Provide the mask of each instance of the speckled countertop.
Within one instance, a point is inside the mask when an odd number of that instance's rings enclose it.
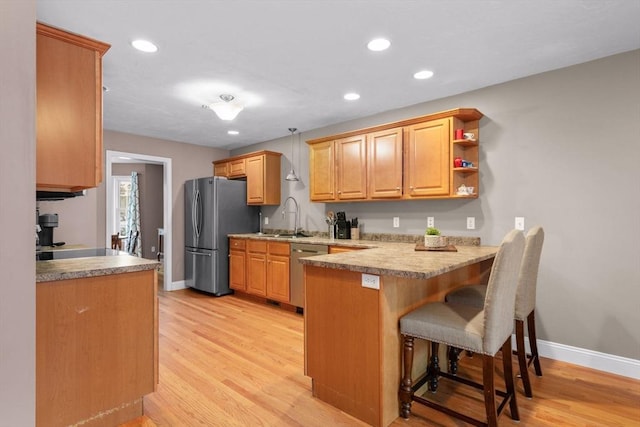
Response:
[[[380,275],[385,275],[416,279],[427,279],[461,267],[480,262],[494,257],[499,248],[491,246],[479,246],[480,239],[471,237],[448,237],[449,243],[455,245],[457,252],[432,251],[415,251],[417,238],[410,237],[401,241],[330,239],[321,236],[289,238],[262,236],[255,234],[233,234],[228,237],[289,242],[323,244],[335,246],[361,247],[366,250],[361,250],[309,257],[299,259],[302,264]]]
[[[40,261],[36,261],[36,282],[44,282],[100,276],[155,269],[160,264],[156,261],[140,258],[122,253],[124,254],[113,256],[102,256]]]

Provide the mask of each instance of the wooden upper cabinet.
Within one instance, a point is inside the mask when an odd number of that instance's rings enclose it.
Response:
[[[279,205],[281,196],[280,163],[280,153],[264,153],[259,155],[250,157],[246,159],[247,195],[247,203],[251,205]]]
[[[479,180],[479,137],[481,112],[472,108],[458,108],[435,113],[307,141],[309,147],[310,201],[366,201],[395,199],[406,200],[438,198],[478,198]],[[454,132],[458,128],[464,133],[472,133],[474,137],[466,139],[454,139]],[[456,156],[465,161],[465,166],[453,166]],[[457,189],[473,187],[474,191],[468,194]]]
[[[405,195],[411,197],[450,195],[449,175],[450,165],[449,145],[451,119],[446,118],[413,125],[405,128],[407,145],[405,165],[404,169],[405,177]]]
[[[110,45],[57,29],[37,22],[36,31],[36,110],[36,132],[37,136],[36,155],[36,187],[42,190],[77,191],[98,186],[102,180],[102,157],[103,153],[102,132],[102,57]]]
[[[403,167],[403,129],[401,127],[372,133],[367,136],[367,151],[368,155],[367,170],[368,196],[372,199],[377,199],[398,198],[402,197]]]
[[[218,163],[214,164],[214,176],[229,177],[228,166],[229,166],[229,162],[225,162],[221,163]]]
[[[238,177],[242,177],[246,176],[246,159],[241,158],[239,159],[235,159],[227,162],[227,172],[229,178]]]
[[[310,201],[325,201],[334,200],[336,196],[335,183],[335,156],[334,141],[327,141],[309,146],[309,160],[310,164],[309,173]]]
[[[218,160],[213,162],[214,167],[213,170],[215,176],[224,176],[230,179],[246,179],[247,183],[247,204],[252,205],[279,205],[281,196],[281,183],[280,179],[281,173],[281,153],[264,150],[226,159]]]
[[[335,142],[336,153],[337,195],[337,200],[344,200],[365,199],[367,195],[367,158],[366,154],[367,148],[366,139],[366,135],[358,135],[339,140]]]

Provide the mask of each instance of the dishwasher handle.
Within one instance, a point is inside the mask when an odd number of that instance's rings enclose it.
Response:
[[[322,252],[315,250],[296,249],[291,249],[292,253],[306,253],[322,255],[320,254],[326,254],[326,252]]]

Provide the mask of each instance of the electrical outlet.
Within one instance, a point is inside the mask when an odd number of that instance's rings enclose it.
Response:
[[[525,227],[525,222],[524,217],[515,217],[515,229],[519,230],[524,231]]]
[[[264,225],[268,225],[269,223],[269,218],[265,216],[264,219]]]
[[[428,217],[427,220],[427,227],[435,227],[434,217]]]
[[[472,230],[475,229],[475,217],[467,217],[467,228],[468,230]]]
[[[374,289],[380,289],[380,279],[378,275],[374,275],[362,273],[362,287]]]
[[[400,224],[399,217],[393,217],[393,227],[395,228],[399,228],[400,226]]]

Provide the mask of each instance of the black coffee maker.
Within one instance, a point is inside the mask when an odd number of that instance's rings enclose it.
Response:
[[[39,240],[39,244],[44,247],[45,246],[53,246],[53,228],[58,227],[58,214],[43,214],[39,215],[38,222],[41,229],[38,233]]]
[[[337,219],[336,226],[336,239],[351,239],[351,226],[350,221],[346,220],[346,216],[345,212],[337,212],[336,215]]]

